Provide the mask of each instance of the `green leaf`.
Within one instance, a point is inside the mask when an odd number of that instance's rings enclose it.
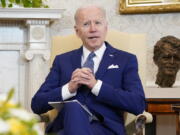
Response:
[[[14,92],[15,92],[14,88],[11,88],[8,94],[6,101],[7,103],[11,98],[12,100],[13,95],[14,97]]]
[[[17,4],[20,4],[20,0],[15,0],[16,5]]]
[[[42,0],[32,0],[32,7],[34,7],[38,8],[42,6]]]
[[[44,5],[44,8],[49,8],[49,6],[48,5]]]
[[[10,4],[14,3],[16,1],[14,0],[9,0]]]
[[[11,3],[7,5],[9,6],[7,7],[13,7],[13,4]]]
[[[30,7],[32,7],[32,2],[29,0],[22,0],[23,6],[27,8]]]
[[[6,0],[1,0],[1,4],[4,9],[6,6]]]

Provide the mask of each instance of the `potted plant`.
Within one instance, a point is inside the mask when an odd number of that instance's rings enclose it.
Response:
[[[48,7],[45,3],[44,5],[44,0],[0,0],[0,6],[4,8],[7,7],[14,7],[21,6],[27,8],[48,8]]]
[[[30,112],[29,112],[21,107],[20,104],[15,103],[11,101],[12,98],[14,94],[14,90],[12,88],[9,93],[6,98],[7,99],[1,98],[0,99],[0,135],[43,135],[43,133],[39,126],[38,121],[39,121],[37,116],[34,114]]]

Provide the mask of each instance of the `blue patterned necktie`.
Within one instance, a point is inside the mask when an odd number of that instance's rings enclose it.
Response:
[[[88,56],[88,57],[83,65],[83,67],[86,67],[91,69],[94,74],[94,64],[93,57],[95,57],[95,53],[93,52],[91,52]]]
[[[94,63],[93,58],[96,56],[94,52],[91,52],[88,56],[85,62],[82,67],[86,67],[91,69],[94,74]],[[98,120],[98,118],[93,114],[91,112],[87,106],[86,105],[86,104],[81,105],[84,107],[86,111],[90,112],[89,119],[90,123],[92,120]],[[90,91],[91,90],[83,90],[83,95],[84,93],[85,99],[87,97]],[[87,88],[84,84],[84,89],[90,89],[88,88]]]

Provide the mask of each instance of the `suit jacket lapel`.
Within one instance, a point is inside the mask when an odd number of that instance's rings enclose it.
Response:
[[[102,59],[99,66],[98,71],[97,71],[95,76],[96,76],[97,79],[101,78],[107,70],[108,66],[113,63],[113,61],[115,57],[115,53],[116,51],[109,43],[105,42],[106,46],[106,49]],[[78,49],[72,54],[71,58],[72,62],[73,71],[78,68],[81,68],[81,58],[83,51],[82,47]]]
[[[102,77],[105,73],[107,70],[109,65],[112,64],[115,57],[115,50],[112,46],[111,47],[109,43],[105,42],[106,44],[106,48],[105,52],[101,61],[97,72],[96,73],[96,79],[98,79],[102,78]]]
[[[71,57],[72,63],[73,71],[78,68],[81,68],[81,59],[82,53],[83,51],[81,50],[83,50],[82,47],[78,49],[73,53]]]

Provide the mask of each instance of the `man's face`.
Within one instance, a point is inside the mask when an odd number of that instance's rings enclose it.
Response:
[[[92,8],[88,8],[81,10],[78,14],[78,20],[77,18],[75,29],[76,33],[81,39],[86,48],[90,50],[91,51],[98,50],[96,49],[100,48],[105,39],[107,31],[107,23],[104,17],[104,16],[103,12],[99,9],[94,7],[95,8],[90,7]]]
[[[180,68],[180,54],[178,54],[178,50],[177,50],[173,48],[172,47],[170,44],[166,43],[163,47],[163,52],[157,62],[158,66],[161,71],[162,72],[167,75],[176,75],[176,74]]]

